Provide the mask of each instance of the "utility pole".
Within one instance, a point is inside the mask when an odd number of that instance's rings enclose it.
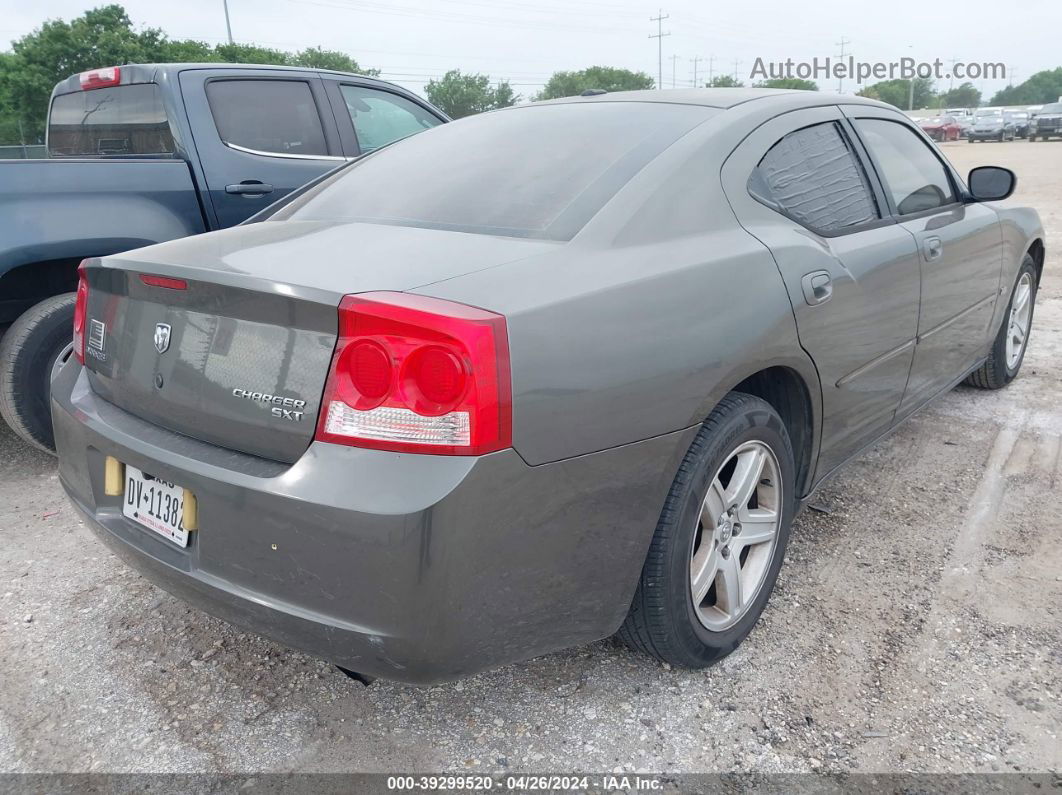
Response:
[[[234,44],[232,33],[227,0],[223,0],[223,4],[227,31],[228,42],[230,45]]]
[[[694,88],[699,88],[698,77],[698,64],[703,58],[696,56],[692,59],[693,67],[692,71],[693,73],[692,83]]]
[[[953,90],[954,84],[954,80],[955,66],[958,61],[958,58],[953,57],[950,62],[951,66],[951,70],[949,73],[949,91]]]
[[[733,77],[735,84],[739,82],[738,77],[738,70],[739,66],[744,62],[736,58],[733,63],[734,67]]]
[[[669,56],[669,58],[672,62],[672,89],[676,88],[676,67],[677,61],[681,57],[676,54]]]
[[[844,37],[843,36],[840,42],[836,43],[840,48],[839,58],[843,61],[846,54],[845,51],[845,47],[852,42]],[[838,92],[839,94],[843,93],[843,77],[839,77],[838,88]]]
[[[650,39],[654,38],[658,39],[658,90],[662,89],[662,84],[663,80],[662,75],[662,41],[663,37],[672,35],[670,32],[664,33],[662,30],[662,21],[669,19],[669,15],[664,15],[662,9],[658,9],[658,16],[649,20],[658,22],[658,33],[649,35]]]
[[[709,74],[708,85],[710,88],[714,80],[714,65],[715,57],[713,54],[709,59]]]

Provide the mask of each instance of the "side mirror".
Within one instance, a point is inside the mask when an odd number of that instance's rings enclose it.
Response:
[[[1016,185],[1016,176],[1013,171],[1002,167],[984,166],[970,170],[968,181],[969,190],[972,197],[975,201],[998,201],[1008,198],[1014,192]]]

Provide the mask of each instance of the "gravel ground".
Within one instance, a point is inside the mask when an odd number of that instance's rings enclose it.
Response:
[[[122,566],[83,528],[59,489],[53,460],[26,447],[0,427],[0,771],[217,772],[294,771],[756,771],[1057,771],[1062,765],[1062,590],[1059,359],[1062,348],[1062,260],[1050,242],[1062,240],[1062,143],[944,144],[961,171],[986,161],[1012,167],[1021,179],[1017,200],[1039,208],[1048,230],[1049,257],[1023,376],[998,394],[961,387],[926,409],[824,487],[797,523],[779,585],[759,625],[739,651],[706,672],[670,671],[609,640],[511,666],[455,684],[419,689],[379,682],[365,688],[322,663],[195,612]]]

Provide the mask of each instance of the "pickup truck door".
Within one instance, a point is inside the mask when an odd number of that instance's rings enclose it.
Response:
[[[321,174],[346,161],[335,122],[321,79],[313,74],[279,70],[192,69],[180,73],[180,84],[197,153],[206,183],[204,194],[219,228],[233,226]]]

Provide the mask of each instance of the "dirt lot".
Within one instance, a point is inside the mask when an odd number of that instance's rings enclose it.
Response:
[[[1048,263],[1021,379],[999,394],[959,387],[845,469],[813,502],[825,512],[808,511],[799,519],[781,580],[764,618],[740,651],[705,673],[665,669],[608,641],[500,669],[460,683],[420,690],[381,682],[365,689],[324,663],[241,632],[190,609],[119,564],[80,524],[58,486],[53,460],[28,449],[0,427],[0,771],[524,771],[734,771],[1041,771],[1062,769],[1062,534],[1060,356],[1062,352],[1062,143],[946,144],[945,151],[961,170],[988,162],[1010,166],[1020,175],[1017,201],[1038,207],[1048,230]]]

